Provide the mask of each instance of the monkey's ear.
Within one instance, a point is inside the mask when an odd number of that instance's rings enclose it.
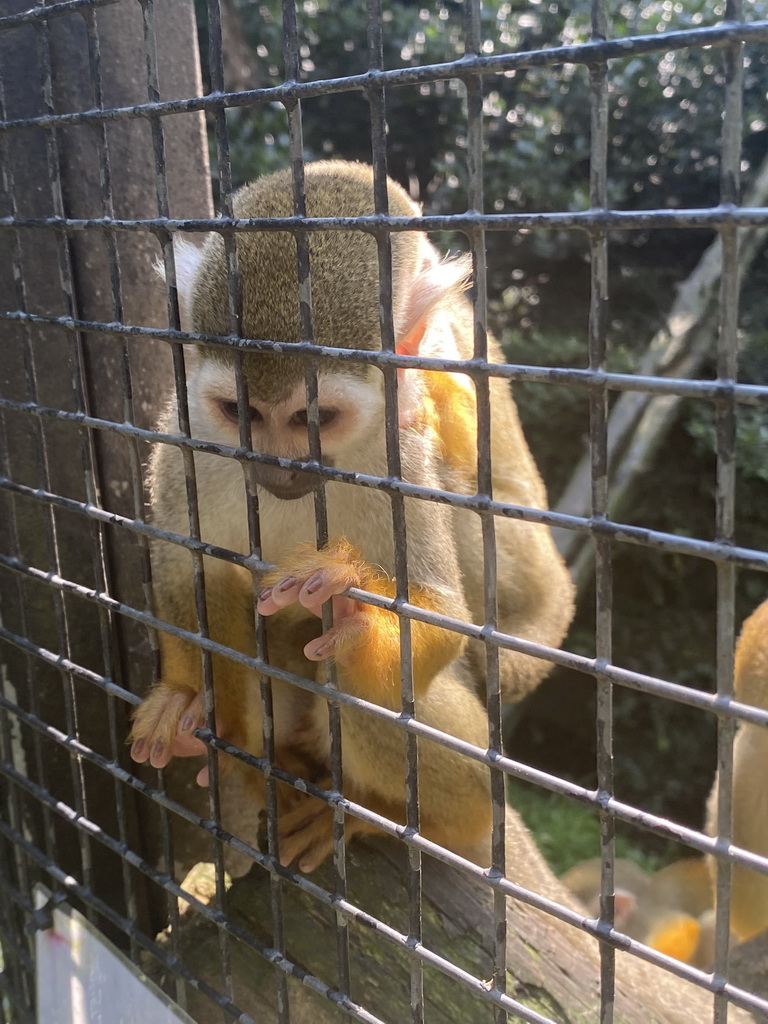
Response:
[[[195,245],[179,237],[174,237],[173,241],[177,288],[181,316],[183,325],[189,330],[191,318],[192,302],[196,278],[203,260],[204,252],[203,248]],[[166,276],[163,260],[159,257],[153,265],[154,269],[164,281]]]
[[[625,931],[631,920],[637,908],[637,896],[631,891],[624,888],[616,887],[614,897],[615,904],[614,917],[614,923],[615,927],[622,931]]]
[[[441,260],[431,246],[422,267],[409,284],[405,305],[396,325],[397,336],[396,349],[399,354],[414,355],[419,354],[433,313],[443,300],[466,289],[471,278],[472,270],[471,257],[468,253],[455,258]]]

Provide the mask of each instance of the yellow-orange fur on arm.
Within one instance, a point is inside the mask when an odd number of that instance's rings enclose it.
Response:
[[[339,663],[342,674],[350,689],[362,696],[375,694],[386,699],[391,706],[399,706],[400,688],[400,620],[396,613],[370,605],[363,605],[360,614],[367,620],[368,628],[352,639],[349,648],[341,647]],[[416,695],[426,690],[433,678],[461,654],[466,644],[466,638],[459,634],[411,619],[412,668],[414,689]],[[409,584],[410,603],[425,610],[444,614],[448,612],[444,600],[426,585]],[[395,581],[385,578],[371,580],[362,588],[387,597],[395,597]]]
[[[392,707],[399,706],[400,684],[400,617],[394,612],[357,601],[355,613],[337,624],[335,655],[346,688],[359,695]],[[339,591],[353,586],[388,598],[396,595],[396,582],[367,564],[347,540],[340,538],[318,552],[310,545],[301,545],[263,578],[265,587],[273,587],[286,577],[307,578],[320,570],[335,581]],[[461,654],[466,644],[466,637],[419,621],[411,620],[412,665],[414,689],[417,694],[425,690],[434,677]],[[447,600],[433,588],[425,584],[409,583],[409,602],[425,610],[446,614],[451,612]]]

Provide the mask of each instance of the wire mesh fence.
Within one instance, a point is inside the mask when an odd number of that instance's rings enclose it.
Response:
[[[768,387],[738,382],[740,255],[768,226],[764,202],[741,204],[743,49],[768,40],[768,24],[730,0],[722,22],[662,34],[611,38],[610,5],[594,0],[590,42],[491,55],[484,52],[479,0],[465,0],[462,57],[441,65],[385,67],[386,4],[368,1],[368,72],[304,82],[299,27],[305,9],[283,3],[285,80],[281,86],[226,92],[219,0],[207,3],[209,92],[202,94],[192,6],[144,0],[68,0],[29,8],[8,2],[0,18],[0,117],[3,365],[2,416],[2,693],[0,697],[2,1006],[4,1021],[35,1020],[37,935],[51,929],[55,904],[68,901],[198,1020],[527,1021],[601,1020],[740,1020],[768,1013],[766,997],[733,979],[729,966],[732,866],[768,874],[768,858],[731,840],[736,725],[768,726],[768,709],[733,699],[736,572],[766,572],[768,552],[736,544],[736,419],[740,408],[767,406]],[[291,657],[277,657],[267,615],[254,614],[277,544],[263,480],[298,480],[317,551],[334,542],[340,507],[384,508],[382,530],[391,538],[390,587],[347,587],[351,600],[397,616],[396,697],[379,702],[348,684],[346,669],[314,674],[293,655],[335,623],[327,605],[312,636],[293,624]],[[702,209],[615,210],[610,203],[608,94],[612,64],[705,46],[719,50],[724,69],[719,203]],[[717,376],[709,380],[606,369],[610,232],[694,228],[715,231],[718,248]],[[484,85],[495,76],[568,64],[583,70],[590,82],[589,204],[581,211],[487,213],[484,192]],[[716,522],[712,539],[656,530],[612,517],[609,415],[617,395],[649,395],[711,403],[716,411]],[[587,367],[539,367],[495,361],[488,332],[486,235],[526,231],[583,231],[589,243],[590,303]],[[717,577],[717,692],[708,693],[613,662],[613,568],[616,546],[626,544],[712,564]],[[693,708],[718,720],[716,838],[618,799],[614,794],[613,695],[616,686]],[[683,963],[614,927],[615,823],[622,822],[717,857],[714,954],[705,968]],[[588,400],[589,508],[586,515],[505,500],[496,493],[493,397],[497,380],[578,389]],[[505,585],[497,542],[509,523],[532,524],[533,534],[591,538],[596,596],[594,654],[588,657],[539,636],[505,632],[498,597]],[[395,215],[387,185],[387,97],[396,89],[461,82],[466,96],[467,213]],[[597,683],[597,786],[592,789],[522,763],[502,750],[502,676],[526,658],[580,672]],[[523,779],[594,809],[600,821],[600,913],[594,918],[563,898],[548,870],[522,868],[517,819],[504,802],[508,777]],[[470,354],[403,347],[397,303],[399,239],[461,232],[471,258]],[[370,105],[372,190],[367,214],[308,215],[302,104],[314,98],[362,91]],[[412,371],[467,382],[477,440],[471,487],[411,474],[398,409]],[[151,748],[160,771],[131,762],[126,744],[132,713],[173,652],[191,651],[200,686],[196,737],[207,746],[207,788],[195,787],[185,759]],[[286,110],[292,172],[288,215],[243,214],[233,184],[226,112],[270,103]],[[313,258],[315,240],[336,236],[353,250],[363,236],[376,253],[377,344],[355,347],[328,340]],[[485,742],[421,714],[418,661],[425,627],[473,642],[474,671],[483,677]],[[426,766],[433,752],[489,779],[488,851],[481,863],[433,837],[425,817]],[[244,327],[250,291],[243,238],[294,238],[299,339],[252,338]],[[342,374],[367,380],[379,373],[384,460],[373,467],[328,458],[322,398],[325,379]],[[413,524],[450,518],[472,523],[473,558],[482,567],[474,622],[456,605],[420,601],[418,561],[434,539]],[[305,454],[289,456],[255,443],[259,358],[285,359],[288,339],[303,391]],[[185,308],[188,272],[177,238],[200,240],[212,231],[220,240],[226,318],[212,331]],[[291,839],[279,822],[285,793],[312,798],[330,812],[330,862],[315,876],[279,858]],[[378,733],[402,747],[402,807],[366,799],[351,788],[356,738]],[[324,743],[309,756],[282,761],[275,707],[284,691],[327,711]],[[231,370],[229,442],[199,432],[199,347],[207,365]],[[555,967],[585,937],[599,940],[586,990],[569,1004]],[[251,744],[217,726],[226,678],[247,680]],[[157,613],[152,579],[167,562],[178,569],[192,619]],[[159,469],[147,470],[153,444],[178,481],[180,518],[158,514]],[[238,478],[238,530],[224,528],[229,512],[209,490],[215,464]],[[480,960],[436,932],[440,906],[446,917],[482,933]],[[391,860],[368,861],[344,840],[360,830],[393,836]],[[208,118],[218,176],[220,214],[213,217],[203,115]],[[245,890],[230,878],[248,868],[264,902],[249,916]],[[527,960],[526,928],[548,951],[541,976]],[[280,500],[279,526],[290,540],[294,501]],[[621,963],[652,965],[658,974],[621,975]],[[54,895],[41,910],[33,894],[39,881]],[[212,865],[207,883],[187,872],[202,861]],[[389,903],[376,902],[369,889],[372,871]],[[151,267],[160,253],[165,289]]]

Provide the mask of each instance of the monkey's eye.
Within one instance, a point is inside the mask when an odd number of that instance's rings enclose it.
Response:
[[[239,409],[237,401],[222,401],[218,403],[221,412],[226,418],[235,423],[239,423]],[[251,423],[257,423],[261,422],[263,418],[260,412],[255,407],[251,406],[247,410]]]
[[[331,408],[320,408],[318,411],[318,420],[320,428],[326,426],[333,422],[339,414],[338,410]],[[291,418],[291,423],[298,426],[302,426],[306,427],[308,423],[308,415],[306,409],[296,411]]]

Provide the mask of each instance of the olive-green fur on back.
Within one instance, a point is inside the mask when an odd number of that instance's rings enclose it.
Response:
[[[379,313],[379,272],[376,240],[364,230],[308,232],[312,289],[312,325],[317,345],[374,350],[381,348]],[[252,339],[297,343],[301,338],[296,236],[284,231],[237,231],[236,239],[243,312],[241,335]],[[314,218],[371,216],[375,213],[372,168],[361,164],[325,161],[305,166],[305,188],[307,215]],[[207,239],[191,305],[194,330],[224,336],[230,333],[227,268],[222,236],[213,234]],[[233,198],[235,218],[286,218],[294,215],[293,184],[290,170],[266,176],[240,189]],[[245,358],[245,371],[250,394],[274,402],[302,380],[305,362],[297,357],[258,352]],[[404,298],[404,283],[418,271],[421,249],[420,236],[412,231],[392,235],[393,313],[397,320]],[[397,184],[388,182],[389,213],[394,216],[419,216],[420,209]],[[327,362],[322,368],[366,375],[370,371],[360,364]],[[208,349],[205,354],[225,361],[232,358],[226,351]]]

